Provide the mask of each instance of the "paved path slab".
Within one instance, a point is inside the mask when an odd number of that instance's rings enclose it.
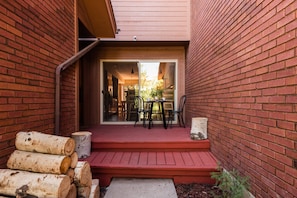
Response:
[[[146,179],[126,178],[113,178],[109,187],[108,188],[104,198],[177,198],[177,196],[174,184],[172,180],[173,179]]]

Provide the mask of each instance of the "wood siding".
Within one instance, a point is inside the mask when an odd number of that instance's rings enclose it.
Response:
[[[115,40],[122,41],[133,41],[135,35],[137,41],[188,41],[190,38],[190,4],[189,0],[125,0],[127,1],[119,0],[111,0],[118,29],[120,29],[119,33],[116,36]]]

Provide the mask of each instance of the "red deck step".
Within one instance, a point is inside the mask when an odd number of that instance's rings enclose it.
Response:
[[[85,159],[90,163],[92,170],[93,178],[100,178],[100,186],[108,186],[113,177],[149,178],[173,178],[175,183],[214,183],[209,174],[217,170],[217,161],[210,151],[210,144],[209,140],[195,141],[190,139],[189,134],[189,128],[175,128],[166,130],[156,127],[150,130],[138,127],[131,127],[127,126],[121,127],[103,126],[105,127],[95,128],[89,130],[93,133],[92,138],[92,149],[91,156]]]
[[[92,173],[94,178],[99,178],[101,186],[108,186],[111,178],[114,177],[161,178],[173,178],[175,183],[190,183],[194,182],[199,183],[213,183],[213,181],[210,177],[210,172],[216,171],[217,165],[215,157],[208,151],[167,151],[140,151],[142,152],[134,151],[133,152],[127,151],[122,152],[120,151],[95,151],[91,155],[87,160],[90,164],[92,168]]]

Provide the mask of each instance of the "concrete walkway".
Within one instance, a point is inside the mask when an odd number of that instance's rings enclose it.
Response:
[[[174,184],[172,180],[173,179],[145,179],[125,178],[114,178],[111,182],[104,197],[105,198],[177,198],[177,196]]]

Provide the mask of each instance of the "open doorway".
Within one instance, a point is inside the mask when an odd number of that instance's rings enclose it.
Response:
[[[101,63],[101,82],[100,82],[102,90],[101,105],[101,123],[106,124],[121,124],[134,123],[136,119],[143,119],[129,111],[129,106],[134,103],[135,96],[141,96],[144,101],[155,99],[162,99],[171,100],[175,106],[176,102],[176,85],[177,81],[176,77],[177,65],[177,60],[140,61],[120,60],[121,61],[109,60],[102,60]],[[161,120],[156,117],[153,119],[157,122]]]

